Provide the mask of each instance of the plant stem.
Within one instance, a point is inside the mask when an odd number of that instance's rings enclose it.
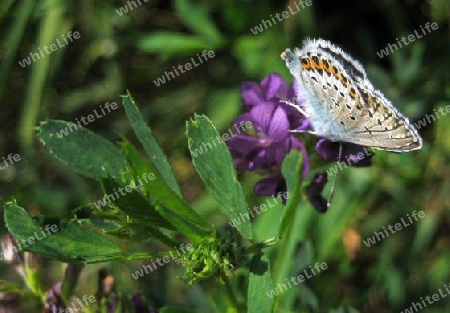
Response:
[[[244,312],[245,310],[245,308],[240,307],[240,306],[237,300],[236,295],[234,291],[233,287],[227,276],[223,273],[221,273],[221,277],[224,282],[225,286],[225,293],[228,299],[232,306],[235,310],[235,312]]]

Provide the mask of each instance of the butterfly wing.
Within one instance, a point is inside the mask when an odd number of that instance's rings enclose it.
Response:
[[[358,87],[358,97],[365,108],[364,113],[357,124],[353,126],[341,140],[365,146],[370,146],[378,149],[399,152],[416,150],[422,148],[422,139],[415,128],[404,115],[402,115],[380,91],[375,89],[368,82],[362,87]]]
[[[390,151],[408,151],[420,149],[422,145],[422,140],[413,126],[392,104],[382,93],[374,88],[368,79],[365,71],[361,64],[339,48],[327,41],[319,39],[320,40],[306,40],[302,49],[296,49],[292,53],[288,48],[281,56],[292,74],[303,87],[307,101],[302,108],[307,114],[316,135],[324,137],[334,141],[343,141]]]

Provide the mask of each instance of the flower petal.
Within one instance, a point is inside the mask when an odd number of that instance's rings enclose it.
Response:
[[[330,140],[323,138],[321,138],[317,143],[315,148],[318,154],[324,159],[328,161],[337,160],[338,160],[339,148],[339,143],[337,142],[331,142]]]
[[[274,196],[278,195],[279,192],[284,192],[287,190],[285,181],[282,175],[280,174],[273,176],[264,178],[260,180],[255,184],[254,189],[255,194],[266,196]]]
[[[324,213],[327,211],[328,207],[327,200],[320,195],[319,195],[312,197],[308,197],[308,199],[315,209],[320,213]]]
[[[255,157],[259,154],[262,149],[259,139],[251,137],[244,135],[238,135],[231,138],[227,141],[227,144],[233,159],[233,161],[236,167],[241,170],[250,170],[250,165],[253,164]]]
[[[305,130],[310,128],[310,124],[309,119],[308,119],[298,110],[290,105],[289,105],[285,103],[281,103],[280,106],[282,106],[286,112],[287,117],[290,125],[290,129],[293,130]]]
[[[250,111],[250,119],[255,122],[253,125],[255,128],[255,130],[262,139],[268,139],[269,129],[273,115],[278,106],[271,102],[267,102],[253,107]]]
[[[266,167],[272,170],[272,172],[280,172],[282,162],[290,150],[290,145],[289,138],[286,138],[285,140],[272,143],[272,144],[265,149],[266,151]]]
[[[360,146],[355,144],[348,143],[344,143],[343,154],[343,158],[344,162],[351,166],[360,167],[371,166],[371,159],[374,154],[373,152],[367,150],[367,147]]]
[[[227,142],[229,149],[233,150],[234,151],[239,151],[239,153],[245,155],[250,153],[255,150],[260,148],[260,140],[257,138],[250,137],[245,135],[236,135],[228,140]]]
[[[285,81],[281,75],[275,73],[271,73],[262,80],[261,84],[264,94],[266,100],[271,100],[275,98],[284,100],[287,99],[287,93],[288,89],[287,85]]]
[[[263,90],[260,84],[253,82],[247,81],[249,82],[243,82],[241,85],[241,95],[243,100],[243,104],[242,105],[244,109],[249,110],[254,106],[258,105],[265,102]]]
[[[350,166],[360,167],[369,166],[371,165],[371,159],[373,155],[373,152],[368,151],[366,147],[350,143],[343,143],[343,151],[341,161],[345,163]],[[332,142],[327,139],[321,138],[316,145],[316,150],[320,156],[326,160],[332,160],[337,161],[339,157],[339,142]]]
[[[289,122],[287,118],[286,113],[283,107],[281,106],[277,106],[276,109],[273,114],[268,131],[268,134],[271,139],[276,142],[284,139],[288,137],[289,135],[289,131],[290,127]]]
[[[231,127],[230,125],[229,131],[230,137],[233,137],[240,134],[246,134],[253,131],[254,127],[255,121],[253,121],[249,113],[244,113],[235,118]],[[249,126],[248,122],[252,124]],[[226,140],[228,139],[223,139]]]
[[[323,198],[321,194],[327,182],[327,172],[322,172],[324,173],[319,173],[315,174],[313,181],[309,185],[306,190],[306,194],[308,199],[317,211],[324,214],[327,210],[327,201]]]

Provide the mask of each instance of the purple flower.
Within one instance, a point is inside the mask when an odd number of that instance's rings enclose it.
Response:
[[[343,152],[340,160],[348,165],[358,167],[371,166],[371,159],[373,155],[373,152],[367,150],[367,147],[365,147],[350,143],[343,142]],[[339,142],[332,142],[327,139],[322,138],[317,142],[316,146],[316,150],[321,157],[326,160],[330,160],[337,161],[339,153]]]
[[[46,312],[51,313],[57,313],[65,311],[66,308],[61,295],[61,287],[62,283],[61,282],[57,282],[47,293],[45,300],[45,304]]]
[[[303,154],[302,179],[304,179],[310,167],[310,158],[302,141],[290,133],[290,130],[310,130],[310,121],[298,110],[284,102],[284,100],[304,108],[308,101],[302,86],[296,80],[289,88],[280,75],[272,73],[263,79],[261,83],[251,82],[243,82],[241,89],[241,93],[243,100],[242,106],[247,112],[237,117],[234,122],[235,128],[240,124],[249,122],[253,125],[253,129],[244,134],[238,131],[239,134],[229,139],[227,143],[237,169],[242,170],[254,171],[267,176],[258,181],[253,188],[257,195],[274,196],[286,191],[286,183],[281,173],[281,165],[285,157],[294,148]],[[349,143],[343,143],[343,151],[341,160],[351,166],[370,166],[372,154],[364,147]],[[316,175],[307,192],[308,199],[319,212],[325,212],[327,207],[325,199],[320,195],[327,181],[326,173]],[[316,150],[319,155],[326,160],[338,160],[339,150],[339,143],[321,137],[316,145]]]
[[[122,313],[124,309],[125,309],[123,304],[120,303],[119,298],[117,295],[112,295],[114,296],[110,296],[105,305],[106,311],[108,313],[115,313],[119,310],[119,306],[121,306],[120,312],[121,311]]]
[[[145,304],[145,299],[142,293],[137,293],[132,297],[131,302],[132,307],[134,308],[136,313],[157,313],[159,312],[155,309],[148,309],[146,305]]]
[[[142,293],[137,293],[132,297],[131,302],[132,306],[135,308],[142,307],[143,305],[143,300],[144,298]]]
[[[316,174],[313,180],[307,188],[306,191],[307,198],[316,210],[321,213],[325,213],[327,210],[327,200],[325,200],[321,194],[327,181],[327,174],[328,173],[325,172]]]
[[[280,101],[287,100],[291,102],[296,98],[292,87],[288,88],[281,76],[274,74],[270,74],[259,84],[252,82],[246,82],[242,84],[243,107],[250,111],[236,118],[234,124],[245,122],[251,122],[253,126],[252,133],[236,135],[227,142],[237,168],[243,170],[255,171],[261,174],[271,174],[272,176],[261,179],[254,187],[255,193],[260,195],[275,196],[280,192],[286,190],[286,185],[281,174],[281,165],[286,155],[293,149],[303,152],[302,178],[305,178],[309,168],[309,157],[303,143],[288,131],[292,129],[305,129],[309,126],[309,122],[300,112]]]

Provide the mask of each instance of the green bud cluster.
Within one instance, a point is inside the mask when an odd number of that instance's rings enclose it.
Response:
[[[245,247],[242,247],[239,235],[232,233],[226,233],[224,237],[214,238],[210,237],[206,238],[198,244],[195,244],[191,250],[181,258],[180,262],[182,263],[186,270],[183,279],[189,284],[214,276],[221,281],[222,274],[230,276],[233,270],[241,266],[245,263]]]

